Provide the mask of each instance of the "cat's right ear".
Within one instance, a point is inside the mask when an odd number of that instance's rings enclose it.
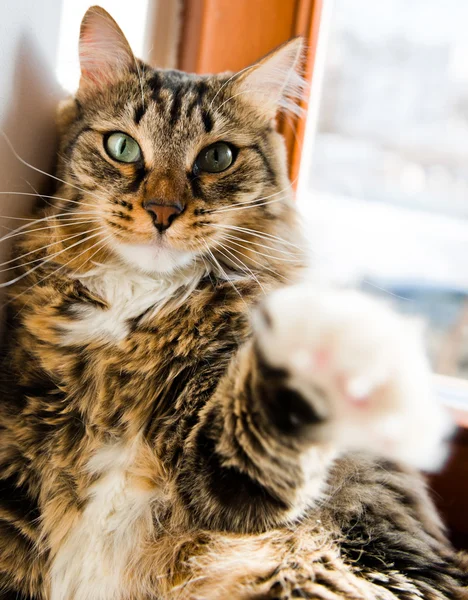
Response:
[[[279,110],[301,115],[302,111],[299,102],[306,98],[307,84],[300,74],[303,55],[303,41],[301,37],[296,37],[281,46],[256,63],[240,72],[236,77],[235,84],[238,90],[235,94],[244,96],[245,100],[252,103],[269,118],[274,118]]]
[[[90,88],[100,88],[105,86],[119,78],[127,71],[135,67],[135,58],[125,36],[113,18],[102,8],[98,6],[91,6],[84,15],[81,25],[79,44],[79,52],[81,72],[80,89]]]

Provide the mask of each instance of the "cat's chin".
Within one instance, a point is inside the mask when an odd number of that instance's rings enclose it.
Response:
[[[177,269],[185,267],[195,258],[193,253],[170,248],[166,248],[152,244],[119,244],[115,246],[115,250],[120,257],[128,264],[148,274],[169,274]]]

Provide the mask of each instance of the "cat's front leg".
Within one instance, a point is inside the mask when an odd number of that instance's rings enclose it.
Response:
[[[301,397],[305,405],[317,416],[317,427],[310,430],[310,435],[326,442],[332,442],[338,450],[361,449],[374,451],[421,469],[437,469],[445,458],[445,440],[452,427],[449,418],[438,402],[432,387],[430,370],[424,347],[421,324],[396,313],[385,304],[357,291],[299,285],[282,289],[269,297],[255,316],[256,336],[259,352],[267,365],[283,373],[290,389]],[[303,419],[292,410],[289,415],[301,427]],[[274,411],[277,415],[284,409],[279,397]]]
[[[179,479],[179,489],[195,515],[200,516],[204,525],[239,530],[263,529],[296,518],[324,494],[329,469],[335,457],[349,449],[369,450],[424,468],[436,467],[444,458],[443,439],[450,430],[449,420],[432,395],[429,370],[418,326],[393,312],[385,305],[355,291],[323,289],[300,285],[280,290],[268,297],[254,313],[254,339],[239,352],[213,398],[206,405],[187,445],[186,460]]]

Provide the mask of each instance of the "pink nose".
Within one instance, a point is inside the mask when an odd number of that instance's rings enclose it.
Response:
[[[175,218],[180,215],[184,207],[178,202],[170,204],[165,203],[159,200],[151,200],[144,203],[145,210],[152,216],[154,225],[161,233],[170,227]]]

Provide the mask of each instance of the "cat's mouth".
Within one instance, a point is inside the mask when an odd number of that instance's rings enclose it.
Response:
[[[129,244],[131,243],[120,243],[115,246],[115,251],[125,262],[138,269],[147,273],[171,273],[176,269],[186,267],[195,257],[194,253],[173,248],[162,240],[158,240],[158,242]]]

